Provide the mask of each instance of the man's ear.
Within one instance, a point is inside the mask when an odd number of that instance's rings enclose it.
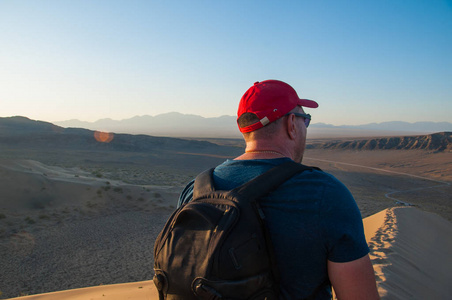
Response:
[[[296,137],[297,126],[296,121],[296,116],[292,114],[290,114],[286,119],[286,129],[288,136],[291,140],[294,140]]]

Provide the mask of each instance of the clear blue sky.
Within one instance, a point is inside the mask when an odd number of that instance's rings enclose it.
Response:
[[[313,115],[313,123],[322,122],[336,125],[391,121],[452,121],[452,0],[369,0],[343,1],[339,0],[257,1],[167,1],[57,0],[53,1],[21,0],[1,0],[0,5],[0,117],[20,115],[39,120],[58,121],[73,119],[93,121],[103,118],[126,119],[138,115],[155,115],[173,111],[210,117],[236,114],[237,103],[248,87],[258,80],[275,79],[286,81],[296,89],[300,97],[316,99],[321,107],[307,111]]]

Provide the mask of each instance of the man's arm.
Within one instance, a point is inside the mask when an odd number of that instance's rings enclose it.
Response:
[[[342,300],[363,300],[361,299],[371,300],[380,299],[377,289],[374,272],[369,256],[367,255],[363,257],[353,261],[342,263],[337,263],[328,261],[328,272],[330,280],[336,293],[337,299]]]

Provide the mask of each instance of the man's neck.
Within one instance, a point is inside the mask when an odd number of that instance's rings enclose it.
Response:
[[[234,159],[237,160],[242,160],[263,159],[267,159],[282,158],[286,157],[290,158],[289,156],[284,154],[284,153],[274,150],[246,150],[245,153]]]

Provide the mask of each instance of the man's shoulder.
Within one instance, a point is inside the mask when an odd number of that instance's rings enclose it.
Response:
[[[214,171],[214,178],[215,184],[224,189],[231,189],[244,183],[262,174],[276,166],[291,162],[297,164],[288,158],[281,158],[279,159],[245,160],[228,160],[216,167]],[[297,173],[291,178],[286,181],[289,182],[312,181],[318,183],[323,183],[331,185],[342,185],[342,183],[334,176],[314,166],[304,164],[304,166],[309,168],[301,172],[301,171]]]
[[[329,205],[331,201],[340,202],[344,201],[349,202],[355,202],[348,188],[339,180],[333,175],[327,172],[314,168],[296,174],[291,178],[281,185],[275,193],[281,197],[290,197],[294,199],[306,199],[306,195],[309,195],[309,199],[314,202],[317,201],[323,205]]]
[[[228,160],[216,167],[214,173],[214,179],[215,187],[220,190],[230,190],[243,184],[265,172],[276,166],[284,163],[290,161],[289,157],[279,159],[255,160]],[[290,191],[298,191],[306,189],[310,191],[316,190],[316,194],[324,194],[320,192],[325,188],[339,192],[347,190],[345,186],[337,179],[332,175],[317,168],[313,167],[312,168],[296,174],[280,186],[285,192]],[[194,179],[186,185],[179,197],[178,206],[191,201],[193,195]]]
[[[304,180],[308,179],[313,180],[319,180],[331,183],[335,183],[340,182],[336,177],[329,173],[317,167],[308,165],[304,165],[310,169],[305,170],[307,171],[300,172],[296,174],[292,177],[292,179],[299,180]]]

